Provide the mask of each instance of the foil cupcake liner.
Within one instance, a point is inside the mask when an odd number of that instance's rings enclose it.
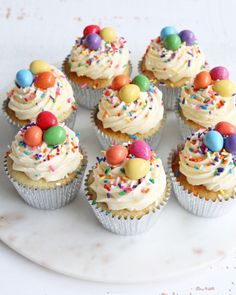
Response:
[[[125,141],[120,140],[120,141],[115,139],[110,136],[109,136],[99,129],[96,124],[94,118],[95,114],[97,111],[97,106],[96,106],[91,113],[91,117],[90,115],[92,125],[95,131],[99,141],[103,148],[106,149],[112,145],[115,144],[121,144],[128,141],[124,140]],[[165,124],[167,116],[165,111],[159,128],[153,135],[148,137],[142,138],[144,140],[155,150],[156,150],[161,139],[161,137],[163,132],[163,128]],[[135,140],[139,138],[135,136],[134,136],[130,136],[130,141],[134,141]]]
[[[36,188],[29,187],[20,183],[13,178],[9,173],[7,165],[7,156],[5,156],[4,163],[4,169],[9,179],[12,183],[22,199],[30,206],[38,209],[49,210],[53,210],[58,209],[67,205],[73,201],[77,197],[77,193],[80,189],[87,165],[87,155],[84,149],[80,148],[83,155],[83,162],[82,166],[78,171],[75,178],[68,184],[55,187],[55,188],[44,189]]]
[[[178,181],[172,169],[172,162],[177,156],[180,150],[183,150],[184,144],[177,145],[177,149],[173,149],[170,153],[168,159],[168,170],[174,192],[177,199],[183,208],[195,215],[202,217],[216,217],[224,215],[228,213],[236,204],[236,199],[234,194],[229,200],[219,199],[214,201],[212,200],[208,200],[205,198],[201,198],[198,194],[197,196],[185,189],[183,185]],[[207,193],[206,196],[207,198]]]
[[[109,231],[119,235],[135,235],[140,234],[147,231],[155,224],[159,217],[163,209],[167,203],[169,199],[171,190],[171,185],[169,180],[167,177],[167,183],[165,195],[161,201],[157,206],[157,207],[150,211],[145,215],[140,218],[131,218],[129,217],[125,218],[121,216],[113,216],[109,210],[104,210],[99,206],[94,201],[90,199],[88,187],[88,181],[89,175],[93,172],[90,170],[87,175],[85,182],[86,197],[96,217],[103,227]]]
[[[62,71],[66,76],[67,79],[70,83],[72,87],[74,94],[74,96],[79,106],[80,106],[84,107],[88,109],[92,109],[97,105],[103,94],[103,92],[105,88],[98,89],[94,89],[85,85],[82,86],[75,83],[66,75],[65,66],[65,65],[68,61],[69,57],[69,54],[64,61],[62,65]],[[130,67],[130,74],[132,71],[132,67],[131,63],[129,63]]]
[[[6,110],[8,105],[9,99],[7,99],[3,101],[2,110],[5,117],[9,123],[10,124],[14,127],[16,131],[17,131],[24,126],[13,120],[12,119],[8,114]],[[76,119],[76,111],[73,111],[70,115],[64,122],[70,129],[74,129],[74,127]]]

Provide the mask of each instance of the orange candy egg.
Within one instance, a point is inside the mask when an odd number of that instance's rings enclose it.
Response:
[[[46,89],[51,87],[54,86],[55,82],[55,78],[53,74],[50,72],[44,72],[37,75],[34,81],[34,85],[38,88],[42,89]]]
[[[123,162],[127,156],[128,154],[128,149],[125,147],[119,145],[115,145],[111,147],[106,151],[106,155],[105,156],[108,163],[112,165],[117,165]]]
[[[201,71],[203,72],[198,73],[195,78],[194,83],[195,90],[207,88],[212,82],[212,80],[209,72],[205,71]]]
[[[119,90],[124,86],[130,83],[130,77],[127,75],[121,74],[123,75],[119,75],[114,78],[111,85],[112,89],[117,90]]]
[[[40,127],[36,126],[31,126],[33,127],[28,128],[25,133],[23,138],[25,143],[29,146],[33,147],[34,146],[40,146],[42,144],[43,136],[43,132]]]

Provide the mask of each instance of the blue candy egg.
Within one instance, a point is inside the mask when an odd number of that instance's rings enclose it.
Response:
[[[165,27],[161,30],[160,36],[163,41],[165,38],[166,37],[169,35],[176,34],[178,34],[176,29],[174,27],[169,26]]]
[[[205,134],[203,143],[213,152],[217,152],[221,150],[223,148],[224,140],[222,136],[218,131],[212,130]]]
[[[16,75],[16,82],[19,86],[25,88],[23,87],[28,87],[32,85],[34,77],[32,73],[31,72],[31,71],[24,69],[20,70],[19,70]]]

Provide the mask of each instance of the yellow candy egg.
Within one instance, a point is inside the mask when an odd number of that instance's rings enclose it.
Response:
[[[133,84],[129,84],[122,87],[119,92],[119,96],[120,100],[124,101],[126,103],[131,103],[136,100],[140,97],[140,89],[137,85]]]
[[[213,88],[214,91],[219,93],[220,95],[224,97],[228,97],[232,96],[232,94],[236,91],[236,87],[234,83],[229,80],[219,80],[214,83]]]
[[[131,158],[126,162],[125,167],[124,166],[126,176],[131,179],[136,180],[145,177],[147,173],[148,173],[150,169],[150,165],[149,161],[145,160],[141,158]]]
[[[105,42],[112,42],[116,40],[116,32],[110,27],[106,27],[102,29],[99,34],[100,34],[100,35]]]
[[[43,72],[47,72],[50,71],[50,65],[46,62],[43,60],[33,60],[35,61],[31,62],[30,66],[30,70],[34,75],[35,73],[35,75]]]

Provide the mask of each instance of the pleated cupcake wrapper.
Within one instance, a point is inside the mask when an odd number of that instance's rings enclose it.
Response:
[[[171,185],[169,180],[167,177],[167,183],[165,195],[161,201],[157,206],[157,207],[150,211],[145,215],[140,218],[133,218],[127,217],[127,218],[120,216],[113,216],[110,210],[106,210],[106,211],[97,204],[97,203],[90,199],[89,191],[88,186],[88,181],[89,177],[93,170],[90,170],[87,175],[85,182],[86,197],[96,217],[105,229],[119,235],[134,235],[142,233],[147,231],[155,224],[159,217],[163,209],[168,202],[171,190]]]
[[[80,188],[85,172],[87,165],[87,155],[84,149],[80,148],[83,155],[83,162],[82,167],[78,170],[75,178],[69,183],[65,185],[59,185],[54,188],[45,189],[35,188],[30,187],[22,184],[15,180],[9,173],[7,165],[7,156],[5,156],[4,163],[4,168],[7,175],[9,179],[12,183],[22,199],[29,205],[34,208],[48,210],[53,210],[58,209],[65,206],[70,203],[76,198]]]
[[[112,145],[115,144],[121,144],[127,142],[126,140],[122,141],[117,140],[106,134],[98,128],[95,122],[94,118],[95,114],[97,111],[97,107],[95,107],[93,111],[91,113],[91,122],[96,133],[99,141],[104,149],[106,149]],[[164,113],[163,118],[160,125],[158,130],[151,136],[150,136],[143,138],[142,139],[146,141],[154,150],[156,150],[160,141],[163,132],[163,128],[165,124],[167,116],[165,112]],[[132,136],[130,136],[130,141],[134,141],[134,140],[138,139],[138,137]]]
[[[7,99],[3,101],[2,110],[7,120],[15,129],[17,131],[24,126],[13,120],[12,119],[8,114],[6,110],[8,105],[9,99]],[[74,129],[74,126],[76,118],[76,111],[73,111],[70,115],[64,122],[70,129]]]
[[[165,109],[170,111],[174,111],[175,110],[176,98],[180,96],[181,92],[181,87],[170,87],[163,83],[158,83],[152,82],[162,91],[163,95],[163,104]],[[139,61],[138,68],[139,73],[143,73],[142,70],[141,65],[142,67],[142,61],[143,60]]]
[[[177,119],[180,130],[181,135],[184,140],[185,140],[189,137],[191,137],[191,135],[197,131],[186,124],[182,118],[180,114],[180,109],[179,102],[180,101],[176,100],[175,110],[175,114]]]
[[[179,151],[184,148],[184,144],[177,145],[177,149],[173,149],[170,153],[168,159],[168,170],[170,178],[175,195],[179,202],[182,206],[184,208],[191,213],[198,216],[205,217],[216,217],[221,216],[229,212],[236,204],[236,199],[234,194],[231,198],[227,200],[221,199],[223,200],[209,200],[202,198],[198,195],[197,196],[185,189],[183,185],[178,181],[172,169],[172,162],[178,155]],[[207,198],[207,192],[206,195]]]
[[[92,109],[96,106],[103,95],[103,92],[105,88],[98,89],[89,87],[90,86],[82,86],[73,82],[66,74],[65,69],[65,64],[68,62],[69,56],[67,56],[62,65],[62,70],[64,74],[65,74],[67,79],[70,83],[72,87],[74,94],[74,96],[76,100],[79,105],[88,109]],[[130,67],[130,74],[132,71],[132,67],[131,63],[129,63]]]

